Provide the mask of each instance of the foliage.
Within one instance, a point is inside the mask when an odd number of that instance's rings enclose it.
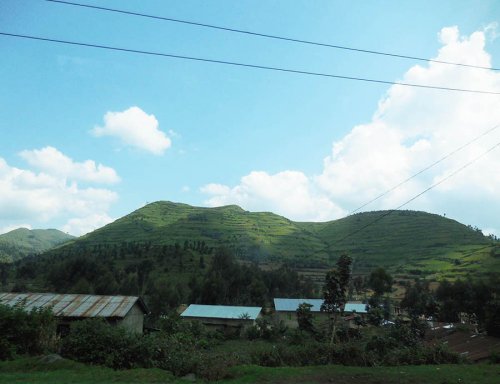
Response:
[[[34,308],[27,312],[23,307],[23,302],[13,307],[0,304],[0,360],[13,358],[15,355],[26,354],[34,355],[46,352],[55,348],[57,343],[55,336],[55,331],[56,323],[54,318],[50,309]]]
[[[313,316],[311,309],[312,305],[307,303],[301,303],[296,310],[298,326],[299,330],[314,333]]]
[[[351,273],[350,266],[351,268],[352,259],[346,255],[342,255],[337,262],[337,268],[328,272],[325,277],[325,284],[323,288],[323,295],[324,301],[321,306],[321,310],[331,314],[331,336],[330,345],[332,345],[336,334],[337,313],[342,312],[347,300],[347,290],[348,290]]]
[[[62,348],[61,352],[63,356],[81,362],[93,364],[104,365],[115,369],[119,369],[137,367],[147,367],[152,366],[152,359],[155,346],[149,338],[127,332],[125,328],[112,326],[102,319],[94,318],[79,321],[72,323],[69,335],[63,339]]]
[[[402,309],[406,309],[411,317],[417,317],[421,315],[428,317],[434,315],[437,311],[437,304],[434,296],[429,289],[428,282],[416,280],[414,284],[406,287],[405,295],[400,304]]]
[[[368,280],[368,285],[374,292],[375,296],[381,296],[385,293],[390,293],[392,289],[393,279],[391,275],[383,268],[379,267],[370,273]]]

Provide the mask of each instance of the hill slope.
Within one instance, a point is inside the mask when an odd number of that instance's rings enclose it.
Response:
[[[155,202],[135,211],[130,214],[63,247],[83,247],[87,249],[133,242],[158,245],[165,245],[202,243],[209,248],[225,246],[233,250],[240,259],[258,262],[262,265],[269,264],[286,263],[299,268],[326,268],[333,265],[339,255],[345,252],[354,258],[354,273],[367,273],[376,266],[384,266],[392,272],[400,274],[422,274],[453,275],[466,273],[482,273],[492,269],[498,271],[498,259],[489,255],[492,248],[491,241],[479,231],[450,219],[424,212],[404,211],[384,211],[360,213],[343,219],[322,223],[308,223],[294,222],[276,214],[265,212],[256,213],[245,211],[236,205],[214,208],[203,208],[169,202]]]
[[[1,235],[0,236],[0,262],[12,262],[31,254],[37,254],[48,250],[56,246],[68,242],[75,237],[55,229],[40,229],[30,230],[26,228],[20,228]]]

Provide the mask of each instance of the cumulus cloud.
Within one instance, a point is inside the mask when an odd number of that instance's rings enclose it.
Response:
[[[98,183],[115,183],[121,180],[114,169],[101,164],[97,164],[92,160],[87,160],[81,163],[75,162],[70,158],[62,153],[54,147],[48,146],[38,150],[25,150],[20,152],[20,156],[28,162],[31,166],[49,174],[76,180]]]
[[[116,137],[124,144],[131,147],[135,147],[152,153],[156,155],[162,155],[171,145],[171,141],[163,131],[159,130],[159,125],[158,121],[154,115],[149,115],[138,107],[135,106],[121,112],[107,112],[104,116],[104,126],[101,127],[97,126],[90,132],[97,137],[108,136]]]
[[[70,160],[63,163],[70,166],[63,171],[52,169],[50,160],[39,167],[45,171],[36,172],[30,169],[23,169],[9,165],[4,159],[0,158],[0,225],[11,226],[27,226],[18,223],[30,222],[42,226],[50,220],[65,218],[69,220],[93,217],[97,215],[105,215],[112,203],[116,201],[118,196],[115,192],[102,188],[80,188],[75,179],[102,181],[110,179],[109,175],[117,175],[109,172],[99,173],[99,167],[94,167],[93,172],[77,172],[81,164],[75,163]],[[24,151],[23,157],[30,163],[39,157],[43,150],[39,151]],[[76,224],[71,225],[71,234],[80,235],[89,227],[90,220],[87,220],[84,228],[78,229]],[[48,152],[59,154],[62,160],[70,159],[54,149]],[[94,220],[94,224],[98,225],[104,221]]]
[[[294,171],[286,171],[271,175],[265,172],[255,171],[241,178],[241,182],[238,186],[231,188],[227,186],[218,184],[209,184],[201,188],[202,192],[211,196],[205,203],[210,206],[218,206],[232,204],[237,204],[249,210],[270,211],[302,221],[320,221],[336,217],[344,213],[341,209],[328,199],[321,195],[317,195],[307,176],[300,172]]]
[[[92,231],[96,229],[104,226],[115,220],[106,214],[95,213],[84,217],[74,218],[67,221],[62,230],[68,233],[75,234],[78,236],[83,235]]]
[[[393,85],[380,101],[370,121],[356,126],[340,140],[333,143],[331,152],[324,160],[322,173],[308,177],[299,172],[286,171],[294,178],[253,172],[242,178],[238,186],[209,185],[202,188],[202,192],[210,195],[208,205],[236,203],[255,208],[264,207],[277,207],[293,219],[305,217],[339,217],[376,197],[500,123],[500,97],[493,95],[441,91]],[[499,231],[491,226],[500,213],[500,148],[497,148],[470,166],[413,202],[409,208],[447,214],[472,225],[484,225],[491,232]],[[395,208],[431,185],[439,181],[485,152],[500,141],[500,129],[496,129],[365,208],[367,210]],[[477,89],[500,92],[500,72],[432,63],[424,65],[414,65],[401,77],[400,82],[469,89]],[[492,26],[488,25],[486,30],[474,32],[469,36],[461,36],[458,27],[443,28],[437,36],[443,45],[434,59],[486,67],[492,67],[491,58],[485,48],[487,34],[492,35]]]

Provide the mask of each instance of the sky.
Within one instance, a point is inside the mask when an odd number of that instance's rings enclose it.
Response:
[[[417,88],[273,71],[54,43],[0,35],[0,234],[16,228],[56,228],[79,237],[156,200],[165,200],[207,207],[236,204],[250,211],[270,211],[297,221],[324,221],[338,219],[355,212],[397,208],[419,210],[440,214],[500,237],[500,145],[500,95]],[[500,2],[494,0],[388,1],[279,0],[259,1],[75,0],[75,2],[322,43],[491,68],[500,68]],[[38,0],[0,0],[0,32],[217,60],[345,76],[500,93],[500,71],[397,58],[284,41]],[[393,189],[397,185],[438,161],[435,165]],[[364,205],[387,191],[380,199]]]

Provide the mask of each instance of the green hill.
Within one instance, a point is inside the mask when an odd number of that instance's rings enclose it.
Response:
[[[48,250],[58,245],[64,244],[75,237],[55,229],[40,229],[30,230],[26,228],[20,228],[1,235],[0,236],[0,262],[11,262],[33,254],[38,254]]]
[[[204,208],[169,202],[155,202],[133,212],[104,227],[82,237],[61,248],[59,253],[75,248],[88,250],[130,243],[136,243],[157,246],[177,244],[181,246],[212,248],[223,246],[231,248],[240,260],[257,262],[264,267],[271,267],[285,263],[301,270],[321,270],[332,266],[340,254],[345,252],[354,258],[354,273],[366,274],[375,267],[382,266],[397,274],[446,276],[450,277],[466,273],[480,274],[489,271],[498,271],[498,258],[494,257],[492,240],[484,236],[479,230],[439,215],[412,211],[384,211],[360,213],[338,220],[321,223],[294,222],[275,214],[267,212],[258,213],[245,211],[236,205],[214,208]]]

